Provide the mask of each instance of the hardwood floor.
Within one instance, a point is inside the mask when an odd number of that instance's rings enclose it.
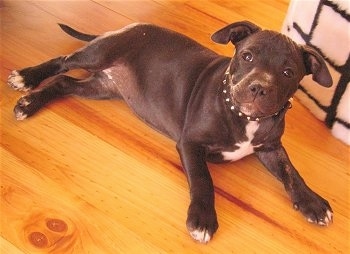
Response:
[[[164,1],[9,1],[0,1],[1,37],[1,210],[0,253],[207,253],[350,253],[349,193],[349,148],[331,136],[327,128],[296,101],[288,114],[286,130],[283,142],[294,164],[311,188],[330,201],[334,211],[334,223],[326,228],[310,225],[298,212],[294,211],[282,185],[266,171],[253,155],[234,163],[222,165],[210,165],[216,191],[216,206],[220,227],[212,241],[206,245],[198,244],[190,238],[185,225],[187,207],[189,202],[187,181],[182,171],[174,142],[162,136],[145,125],[120,101],[96,101],[72,98],[56,101],[28,120],[16,121],[11,110],[22,93],[14,91],[7,86],[6,81],[11,70],[34,65],[59,55],[68,54],[85,44],[68,36],[58,28],[57,23],[64,23],[84,32],[97,34],[116,29],[136,21],[151,22],[182,32],[219,53],[232,55],[232,47],[214,44],[210,39],[210,34],[229,23],[240,20],[248,19],[266,28],[280,30],[288,5],[288,0],[209,1],[185,0],[168,2]],[[72,75],[85,75],[73,71]]]

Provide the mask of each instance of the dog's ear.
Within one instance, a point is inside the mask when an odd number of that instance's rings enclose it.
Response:
[[[302,46],[304,62],[306,69],[306,74],[312,74],[312,77],[314,81],[325,87],[331,87],[333,82],[332,78],[329,71],[323,58],[316,50],[309,46],[304,45],[306,46]]]
[[[214,42],[222,44],[226,44],[230,41],[234,44],[242,40],[252,34],[256,32],[261,31],[261,28],[254,24],[248,21],[243,21],[241,22],[237,22],[229,25],[225,27],[214,33],[211,37],[211,38]]]

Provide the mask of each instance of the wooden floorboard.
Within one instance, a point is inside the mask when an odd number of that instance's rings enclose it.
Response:
[[[60,30],[56,23],[64,23],[84,32],[97,34],[116,29],[133,22],[151,22],[183,33],[221,54],[232,55],[232,47],[215,44],[209,40],[212,33],[228,23],[240,20],[250,20],[265,28],[279,31],[288,7],[288,0],[206,1],[187,0],[171,1],[101,1],[0,1],[1,36],[1,76],[0,95],[1,117],[1,224],[0,253],[246,253],[350,253],[349,194],[349,148],[332,136],[327,128],[296,101],[287,116],[286,131],[283,142],[294,164],[310,186],[321,195],[329,200],[334,210],[334,222],[330,227],[324,228],[308,224],[298,212],[294,211],[282,185],[266,171],[253,155],[231,164],[219,165],[210,164],[216,192],[216,207],[220,226],[212,241],[205,245],[197,244],[188,234],[185,224],[187,208],[189,203],[188,188],[175,147],[175,143],[145,125],[120,101],[95,101],[76,98],[67,98],[50,104],[36,115],[24,121],[16,121],[11,110],[22,93],[14,91],[7,86],[6,81],[11,70],[31,66],[60,55],[68,54],[85,44],[68,36]],[[85,75],[74,71],[72,75]]]

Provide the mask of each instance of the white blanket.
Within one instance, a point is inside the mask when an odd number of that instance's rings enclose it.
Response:
[[[350,0],[291,0],[287,15],[282,28],[282,32],[290,37],[295,41],[301,44],[307,44],[315,47],[322,55],[326,60],[333,79],[333,86],[330,88],[325,88],[318,85],[312,80],[310,75],[305,77],[301,82],[299,89],[296,96],[316,117],[324,121],[326,125],[330,128],[334,136],[340,139],[350,146],[350,38]]]

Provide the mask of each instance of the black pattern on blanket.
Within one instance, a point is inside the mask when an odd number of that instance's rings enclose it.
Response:
[[[333,79],[333,86],[330,88],[325,88],[318,85],[313,81],[310,75],[305,77],[301,82],[299,89],[296,96],[316,117],[324,121],[331,130],[334,136],[340,139],[350,146],[350,38],[350,0],[319,0],[309,1],[291,0],[289,8],[282,29],[282,33],[286,34],[298,43],[310,45],[316,48],[326,60]]]

